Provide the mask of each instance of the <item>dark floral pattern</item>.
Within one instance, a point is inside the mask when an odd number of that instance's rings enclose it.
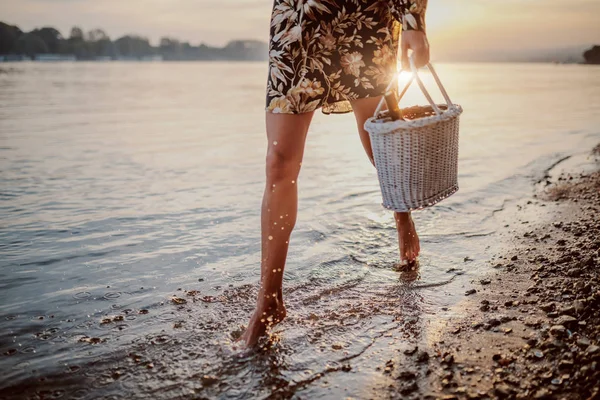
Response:
[[[425,30],[424,17],[428,0],[275,0],[271,21],[269,56],[269,74],[267,92],[267,112],[293,114],[310,112],[322,107],[323,113],[342,113],[352,111],[349,101],[361,98],[381,96],[396,70],[396,63],[400,30]]]

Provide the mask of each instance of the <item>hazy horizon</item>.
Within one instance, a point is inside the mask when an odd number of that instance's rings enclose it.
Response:
[[[90,0],[21,0],[17,3],[12,0],[0,0],[0,7],[3,11],[2,21],[16,25],[26,31],[46,26],[56,27],[67,37],[73,25],[87,30],[102,28],[113,39],[126,34],[138,34],[149,38],[152,43],[158,43],[160,37],[168,36],[192,43],[219,46],[236,39],[250,39],[268,41],[269,23],[272,1],[244,0],[229,0],[225,3],[217,0],[130,0],[126,2],[115,0],[94,1]],[[444,59],[467,59],[488,58],[500,55],[536,54],[557,49],[581,48],[600,42],[600,24],[596,21],[600,11],[600,2],[593,0],[573,0],[567,5],[558,0],[532,0],[525,2],[518,0],[429,0],[429,9],[427,17],[428,33],[435,58]]]

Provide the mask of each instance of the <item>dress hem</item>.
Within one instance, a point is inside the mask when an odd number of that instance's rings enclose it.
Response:
[[[379,97],[384,96],[384,92],[376,96],[365,96],[350,100],[340,100],[333,103],[326,103],[326,105],[321,105],[313,110],[304,112],[274,112],[273,110],[269,110],[269,106],[265,107],[266,113],[273,114],[296,115],[306,114],[312,112],[316,112],[321,110],[322,114],[326,115],[337,114],[344,114],[353,113],[354,111],[352,107],[348,110],[336,110],[334,106],[332,111],[326,111],[327,106],[335,105],[335,104],[353,101],[358,100]]]

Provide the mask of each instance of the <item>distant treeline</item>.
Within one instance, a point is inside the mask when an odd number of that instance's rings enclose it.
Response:
[[[151,57],[159,57],[165,60],[264,60],[268,56],[267,44],[259,41],[245,40],[232,41],[222,48],[208,46],[203,44],[196,46],[168,37],[161,38],[158,46],[152,46],[147,38],[135,35],[126,35],[113,41],[102,29],[95,29],[86,33],[79,27],[72,27],[69,37],[64,37],[56,28],[46,27],[28,32],[24,32],[16,26],[0,22],[0,55],[9,56],[23,56],[34,59],[43,55],[52,55],[73,56],[78,60],[117,59],[141,59]]]
[[[584,53],[584,58],[587,64],[600,64],[600,46],[594,46],[588,50]]]

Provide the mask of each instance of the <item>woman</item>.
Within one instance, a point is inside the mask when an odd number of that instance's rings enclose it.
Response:
[[[422,66],[429,62],[429,51],[424,22],[427,0],[275,0],[271,21],[266,123],[268,142],[266,162],[266,187],[263,200],[261,224],[262,230],[261,282],[256,309],[241,340],[248,346],[253,346],[266,332],[267,328],[281,321],[286,315],[282,293],[282,282],[290,235],[295,224],[297,211],[297,181],[300,170],[308,128],[315,111],[320,107],[325,114],[354,111],[362,144],[372,163],[373,158],[369,136],[363,127],[367,118],[371,117],[395,72],[399,38],[401,29],[402,65],[406,67],[408,60],[408,49],[412,50],[417,66]],[[395,213],[401,263],[413,262],[420,252],[419,241],[410,213]]]

